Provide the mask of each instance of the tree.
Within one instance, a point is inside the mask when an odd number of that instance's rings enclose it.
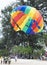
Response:
[[[43,36],[44,42],[47,47],[47,33],[44,33]]]
[[[24,33],[24,32],[21,31],[20,32],[17,32],[13,30],[13,27],[11,26],[11,24],[10,24],[10,18],[11,17],[10,14],[13,8],[16,7],[16,5],[15,6],[11,6],[11,5],[5,8],[4,10],[1,11],[2,12],[2,16],[3,18],[2,18],[2,27],[3,27],[2,33],[3,33],[3,37],[4,37],[3,42],[2,42],[7,50],[8,49],[10,51],[14,45],[17,45],[17,46],[19,45],[22,44],[23,46],[26,47],[25,41],[27,43],[27,47],[29,45],[31,48],[32,49],[32,52],[34,51],[35,48],[36,50],[39,49],[39,50],[43,48],[43,46],[41,46],[42,43],[41,43],[42,41],[41,39],[43,39],[43,34],[42,33],[41,34],[29,35]],[[38,9],[39,8],[39,10],[41,10],[43,15],[45,14],[43,14],[44,11],[42,11],[42,7],[39,7],[40,6],[40,1],[36,0],[34,1],[34,0],[31,0],[31,2],[34,2],[34,4],[32,3],[32,6],[36,7]],[[40,42],[41,44],[39,46],[38,41],[40,41],[41,40],[41,42]],[[35,3],[37,3],[36,5]],[[13,4],[14,5],[15,3]],[[42,2],[41,2],[42,3]],[[23,4],[23,3],[22,3]],[[25,3],[26,4],[26,3]],[[43,3],[44,4],[44,3]],[[39,4],[39,5],[38,4]],[[44,8],[43,9],[44,9]],[[46,21],[46,20],[45,20]],[[33,54],[32,54],[33,55]]]
[[[13,29],[10,23],[10,15],[9,15],[12,10],[12,7],[10,6],[8,7],[3,10],[2,11],[2,15],[4,18],[3,17],[2,22],[3,32],[2,30],[4,38],[4,43],[6,46],[6,48],[9,48],[7,49],[12,48],[10,47],[14,45],[12,44],[16,42],[14,41],[13,41],[12,37],[16,38],[15,37],[15,33],[17,32],[13,31]]]
[[[22,55],[23,57],[23,55],[27,57],[25,58],[29,58],[30,60],[30,55],[32,54],[32,50],[30,46],[22,47],[24,46],[15,46],[11,49],[11,53],[15,55],[18,54]]]

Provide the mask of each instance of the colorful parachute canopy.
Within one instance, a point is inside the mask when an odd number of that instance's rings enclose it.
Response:
[[[22,6],[19,6],[13,9],[11,13],[11,21],[10,21],[15,31],[20,31],[20,30],[26,33],[27,34],[35,34],[41,32],[44,26],[43,18],[42,17],[38,10],[36,10],[36,8],[28,6],[24,6],[26,5]]]

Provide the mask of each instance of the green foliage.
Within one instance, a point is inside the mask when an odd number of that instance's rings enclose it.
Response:
[[[43,35],[41,32],[40,34],[35,34],[35,35],[28,35],[21,31],[19,32],[14,31],[10,23],[10,18],[11,18],[10,14],[13,8],[17,6],[14,3],[13,6],[10,5],[10,6],[6,7],[4,10],[1,11],[2,12],[2,16],[3,18],[2,18],[2,27],[4,28],[2,29],[3,39],[2,40],[0,40],[0,49],[2,49],[2,50],[0,50],[0,55],[8,55],[10,50],[12,50],[13,53],[18,53],[19,52],[19,53],[23,53],[23,54],[36,54],[34,56],[36,55],[37,56],[37,55],[40,55],[41,53],[44,54],[44,50],[41,51],[42,48],[43,48],[44,45],[43,44],[46,44],[47,45],[47,33],[46,34],[44,33]],[[35,1],[34,0],[30,0],[30,7],[32,3],[32,6],[36,7],[41,12],[44,18],[45,21],[46,22],[46,18],[47,18],[46,13],[45,13],[47,9],[46,9],[46,6],[47,5],[46,2],[45,3],[39,0],[35,0]],[[21,0],[21,2],[22,4],[26,4],[27,5],[28,3],[24,3],[23,0]],[[34,50],[37,50],[37,53],[36,52],[34,53]],[[5,50],[8,49],[9,51]],[[19,46],[21,44],[22,46]],[[44,42],[41,41],[44,41]],[[27,42],[25,43],[25,42]],[[44,43],[44,42],[46,42]],[[15,46],[15,45],[17,45]],[[43,4],[42,3],[43,3]],[[45,4],[45,5],[44,5]],[[45,8],[44,8],[45,7]],[[39,51],[38,50],[39,50]]]
[[[43,33],[43,37],[46,47],[47,45],[47,33],[45,33],[44,35]]]
[[[8,56],[9,55],[9,51],[6,49],[2,49],[4,50],[0,50],[0,56]]]
[[[43,47],[41,50],[41,54],[44,55],[45,53],[45,51]]]
[[[32,53],[32,48],[29,46],[25,47],[21,46],[14,46],[12,49],[12,53],[16,53],[14,54],[18,53],[27,54]]]

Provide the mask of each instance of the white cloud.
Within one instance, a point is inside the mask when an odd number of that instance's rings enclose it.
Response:
[[[45,29],[47,30],[47,25]]]
[[[2,27],[1,23],[0,25],[0,29]]]
[[[5,7],[3,6],[5,6],[17,0],[0,0],[0,7],[1,9]]]
[[[4,35],[0,34],[0,38],[4,37],[2,36]]]
[[[0,0],[0,12],[2,8],[3,10],[4,8],[5,7],[9,5],[9,4],[16,1],[17,0]]]

